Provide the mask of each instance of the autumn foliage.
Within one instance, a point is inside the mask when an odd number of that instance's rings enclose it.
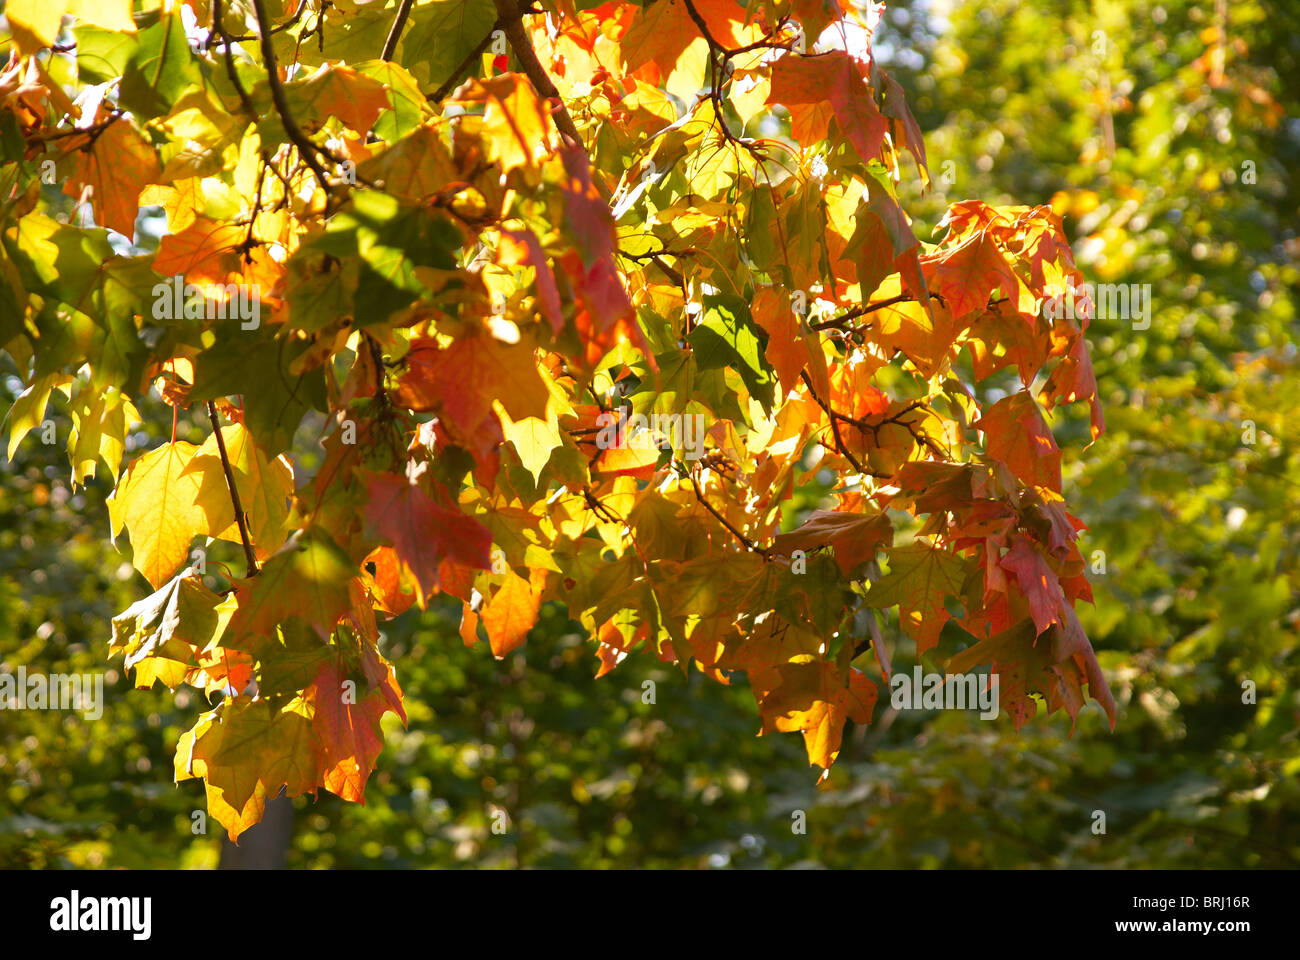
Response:
[[[514,0],[349,3],[191,0],[133,13],[130,0],[12,1],[6,9],[16,46],[0,81],[0,339],[29,384],[10,415],[9,452],[41,423],[55,390],[68,399],[72,480],[111,483],[110,530],[154,591],[113,619],[111,645],[140,686],[190,684],[217,701],[178,742],[174,775],[205,780],[209,808],[233,838],[259,820],[267,798],[325,790],[359,802],[382,748],[381,717],[406,719],[397,671],[379,651],[380,622],[446,595],[462,604],[461,638],[502,658],[524,643],[545,602],[556,602],[589,634],[600,675],[629,654],[659,657],[727,683],[743,672],[755,695],[762,732],[802,731],[811,763],[831,767],[847,721],[869,724],[886,677],[894,622],[924,654],[957,632],[968,645],[946,668],[999,672],[1001,705],[1018,728],[1044,704],[1075,717],[1089,695],[1114,719],[1114,704],[1073,607],[1091,597],[1049,418],[1059,404],[1088,403],[1093,438],[1104,429],[1082,319],[1044,316],[1043,299],[1083,281],[1051,206],[951,205],[933,244],[917,238],[898,198],[901,177],[931,178],[921,132],[898,86],[869,54],[873,21],[852,7],[806,1],[665,0],[517,7]],[[211,425],[209,439],[125,455],[140,396],[152,391]],[[645,439],[608,426],[630,413],[703,423],[701,457],[677,433]],[[195,561],[215,540],[233,544],[244,573]],[[791,495],[808,485],[828,487],[822,510],[796,517]],[[166,220],[155,248],[137,218],[147,207]],[[59,193],[78,204],[74,223],[52,216]]]

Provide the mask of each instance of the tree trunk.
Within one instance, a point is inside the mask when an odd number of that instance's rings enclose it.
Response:
[[[223,837],[219,869],[254,870],[285,869],[287,852],[292,835],[294,812],[292,801],[280,794],[266,804],[263,820],[241,835],[238,845],[231,843],[227,837]]]

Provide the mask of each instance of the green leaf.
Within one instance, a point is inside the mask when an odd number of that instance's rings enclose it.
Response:
[[[354,68],[361,74],[385,84],[390,105],[390,109],[381,114],[373,128],[373,133],[381,139],[391,143],[406,136],[419,126],[429,112],[428,103],[415,78],[406,70],[392,62],[380,60],[368,60],[354,64]]]
[[[139,48],[139,35],[126,34],[83,23],[77,25],[73,31],[77,42],[76,59],[79,80],[95,83],[105,83],[122,76],[126,71],[128,62]]]
[[[387,321],[392,313],[409,305],[426,289],[413,273],[417,266],[428,266],[450,271],[457,266],[453,252],[461,243],[459,232],[448,220],[379,192],[365,191],[353,194],[352,203],[332,219],[324,234],[299,249],[305,257],[311,250],[327,253],[341,260],[360,258],[363,263],[354,301],[365,309],[355,320],[358,326]]]
[[[704,316],[687,338],[701,371],[731,366],[738,372],[749,391],[767,410],[771,409],[774,397],[775,376],[768,367],[764,358],[765,334],[755,326],[746,303],[738,297],[720,294],[703,296]]]
[[[296,355],[308,346],[276,337],[265,325],[253,330],[243,330],[238,319],[218,325],[215,329],[215,342],[200,353],[195,361],[195,382],[190,392],[190,401],[205,401],[227,396],[243,396],[246,425],[267,457],[274,458],[289,448],[298,426],[308,408],[326,409],[324,372],[318,368],[294,374],[291,368]]]
[[[493,0],[436,0],[414,7],[399,52],[398,61],[415,75],[428,88],[435,89],[449,80],[455,70],[489,33],[498,18]],[[477,72],[472,65],[466,76],[474,76]]]
[[[137,45],[126,60],[119,89],[119,100],[126,108],[143,117],[165,115],[188,87],[202,85],[202,77],[188,44],[178,8],[162,17],[157,24],[137,33]]]
[[[84,229],[61,224],[40,214],[30,214],[21,220],[14,240],[5,244],[18,268],[21,279],[30,290],[49,299],[35,320],[42,349],[38,353],[38,376],[77,362],[91,362],[94,382],[99,388],[120,387],[135,392],[150,352],[141,340],[135,319],[147,293],[160,278],[150,269],[148,256],[136,258],[115,256],[104,229]],[[76,311],[71,317],[60,316],[52,307],[61,302]]]
[[[279,627],[274,638],[258,648],[257,655],[260,662],[259,695],[266,696],[297,693],[313,682],[322,664],[337,655],[337,651],[325,643],[300,621],[291,618]]]

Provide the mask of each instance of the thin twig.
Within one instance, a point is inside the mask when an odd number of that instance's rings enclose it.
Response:
[[[287,31],[297,24],[309,8],[307,2],[303,0],[299,5],[297,12],[288,20],[270,29],[271,34]],[[259,38],[249,33],[248,35],[231,35],[229,39],[239,42],[245,42]],[[321,20],[318,14],[317,23]],[[221,0],[216,0],[217,4]]]
[[[691,0],[684,0],[686,11],[701,33],[709,48],[709,70],[710,90],[708,95],[713,104],[716,121],[723,139],[747,151],[756,160],[761,162],[767,159],[763,149],[752,141],[736,136],[731,130],[725,118],[722,87],[730,78],[730,60],[738,51],[729,50],[713,37],[704,19]]]
[[[909,293],[904,293],[884,300],[862,305],[849,310],[840,316],[809,324],[810,329],[817,330],[842,326],[852,320],[871,312],[902,302],[911,301],[914,297]]]
[[[258,244],[254,237],[254,226],[261,209],[263,189],[268,163],[264,154],[261,161],[254,200],[248,223],[245,239],[236,249],[242,254],[243,260],[247,264],[252,262],[252,249]]]
[[[236,40],[226,29],[224,24],[222,7],[224,0],[213,0],[213,32],[220,37],[224,47],[223,59],[225,63],[227,74],[240,100],[244,112],[253,118],[257,118],[257,112],[253,106],[249,96],[238,76],[234,62],[233,45]]]
[[[684,289],[685,285],[683,274],[672,267],[663,260],[661,256],[656,255],[651,258],[652,262],[662,270],[675,284]]]
[[[368,331],[363,331],[363,337],[367,343],[372,363],[375,369],[376,384],[375,391],[375,399],[382,409],[386,409],[389,404],[389,399],[384,386],[384,377],[385,365],[380,344]]]
[[[501,28],[501,20],[498,18],[480,42],[452,72],[446,81],[428,97],[429,101],[436,103],[441,102],[455,87],[460,78],[483,53],[488,47],[492,40],[494,33]]]
[[[811,397],[823,410],[828,416],[836,443],[837,451],[846,458],[858,473],[878,478],[884,477],[884,475],[866,469],[846,447],[840,434],[838,424],[839,420],[845,418],[831,409],[828,402],[823,400],[818,396],[812,383],[806,371],[800,370],[800,376],[807,388]]]
[[[92,145],[97,138],[110,126],[123,116],[122,110],[115,110],[105,119],[86,127],[61,130],[49,133],[35,133],[26,137],[27,142],[47,142],[86,134],[89,138],[88,143],[70,149],[84,149]]]
[[[731,533],[744,545],[746,549],[767,558],[767,551],[759,547],[749,538],[728,521],[705,497],[694,473],[689,471],[688,475],[698,501]]]
[[[249,578],[255,576],[259,570],[247,525],[247,519],[242,507],[216,411],[215,403],[208,400],[206,407],[213,428],[220,459],[231,499],[246,559]]]

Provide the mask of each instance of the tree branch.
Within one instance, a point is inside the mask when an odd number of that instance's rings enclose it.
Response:
[[[539,60],[523,25],[523,13],[516,0],[493,0],[499,15],[498,20],[524,72],[540,96],[557,102],[551,109],[553,119],[561,133],[572,144],[585,149],[582,139],[554,83]]]
[[[380,405],[385,411],[389,405],[389,399],[384,386],[384,376],[385,366],[380,345],[376,339],[367,331],[363,331],[363,335],[368,347],[372,363],[374,365],[376,381],[375,398]]]
[[[811,380],[805,370],[800,370],[800,376],[807,388],[811,397],[823,410],[828,416],[836,443],[838,453],[845,457],[858,473],[878,478],[885,476],[876,472],[866,469],[846,447],[839,432],[838,421],[845,418],[831,409],[828,402],[821,399],[817,394]]]
[[[332,190],[316,155],[318,149],[302,131],[290,113],[282,84],[278,72],[272,38],[272,31],[266,11],[265,0],[252,0],[259,29],[259,39],[274,106],[288,137],[327,194]]]
[[[902,302],[909,301],[913,299],[910,293],[905,293],[884,300],[859,306],[849,310],[840,316],[809,324],[810,329],[819,330],[834,327],[841,327],[848,322],[873,311]]]
[[[401,0],[398,10],[381,54],[381,59],[385,61],[391,61],[414,0]]]
[[[309,8],[307,2],[301,2],[296,13],[288,20],[270,29],[271,35],[292,29],[301,19],[303,15]],[[223,38],[238,42],[245,42],[259,38],[254,35],[227,35],[222,30]],[[214,7],[218,7],[223,0],[214,0]],[[317,19],[318,23],[320,18],[318,13]]]
[[[843,327],[848,321],[883,308],[904,302],[915,301],[915,297],[909,292],[900,294],[883,300],[861,305],[851,309],[837,317],[809,324],[810,329],[817,330],[835,327]],[[929,293],[930,298],[943,303],[944,299],[939,293]]]
[[[206,407],[213,429],[226,482],[231,498],[235,516],[245,554],[249,577],[255,576],[259,569],[247,525],[247,519],[242,507],[216,411],[215,403],[208,400]]]

